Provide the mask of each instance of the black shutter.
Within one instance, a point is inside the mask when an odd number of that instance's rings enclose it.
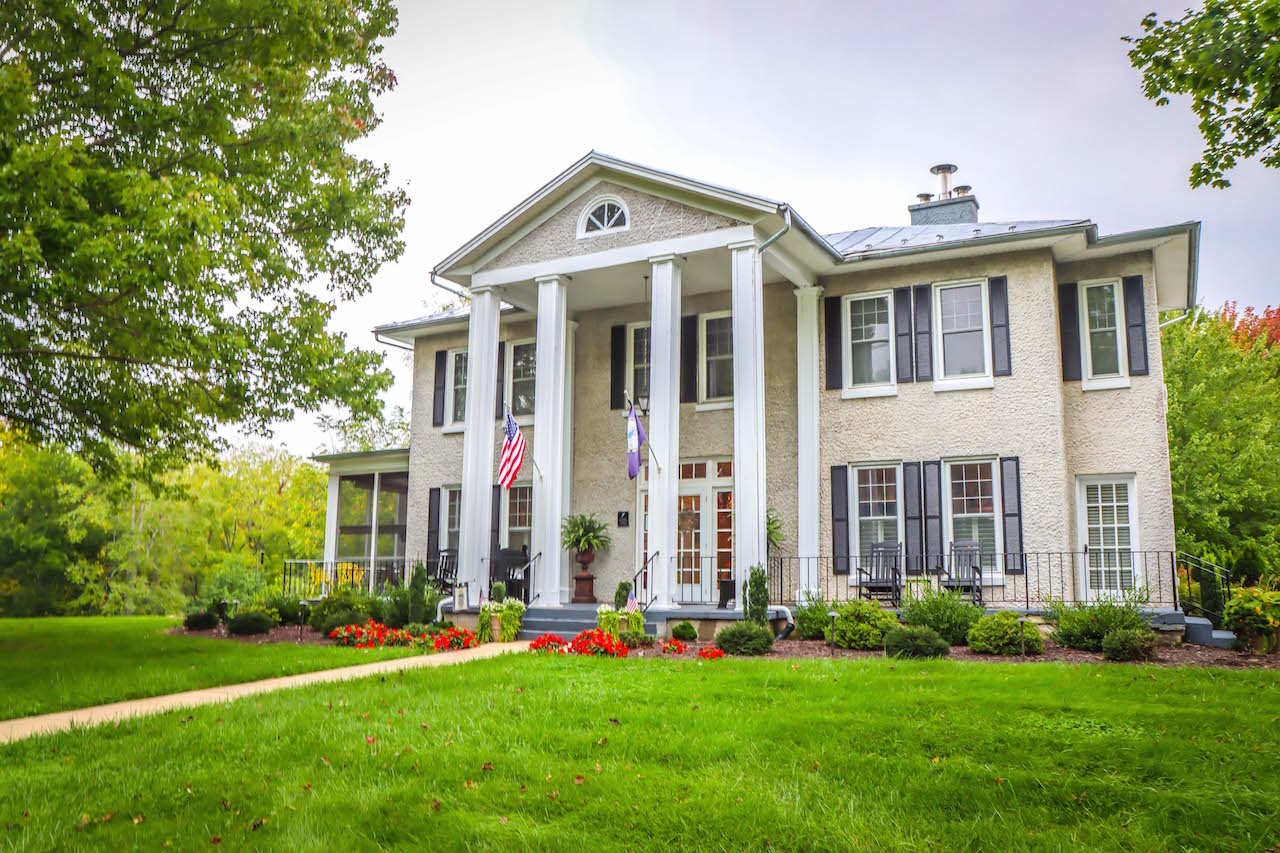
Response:
[[[900,287],[893,290],[893,305],[895,329],[896,365],[897,382],[905,383],[914,381],[913,367],[912,312],[911,287]]]
[[[1122,282],[1126,330],[1127,336],[1126,340],[1130,375],[1148,375],[1148,363],[1147,336],[1143,287],[1144,281],[1141,275],[1123,277]]]
[[[500,484],[495,484],[492,488],[491,548],[490,553],[490,575],[492,578],[492,568],[500,547],[500,519],[503,488]]]
[[[1011,358],[1008,309],[1007,279],[1004,275],[988,278],[988,289],[991,335],[993,376],[1011,376]]]
[[[447,361],[448,355],[447,351],[440,350],[435,353],[435,365],[433,399],[433,426],[440,426],[444,425],[446,396],[448,386],[447,379]]]
[[[1020,484],[1020,463],[1018,457],[1001,457],[1000,464],[1003,523],[1003,549],[1005,554],[1004,571],[1008,574],[1025,574],[1025,560],[1022,536],[1022,514]]]
[[[915,331],[915,377],[917,381],[932,381],[932,349],[931,326],[932,315],[931,286],[927,284],[921,284],[913,287]]]
[[[499,341],[498,345],[497,366],[496,376],[497,378],[495,400],[495,418],[502,419],[504,414],[505,372],[505,342]]]
[[[428,561],[434,564],[438,560],[439,544],[439,523],[441,496],[441,489],[437,487],[429,490],[426,555]]]
[[[921,481],[920,462],[908,462],[902,464],[903,490],[905,560],[907,574],[920,574],[923,570],[923,522],[921,498]]]
[[[923,465],[923,500],[924,518],[925,564],[927,570],[936,571],[943,565],[945,556],[943,548],[941,461],[925,461]]]
[[[841,338],[841,297],[837,296],[824,297],[824,323],[826,378],[825,386],[827,390],[838,390],[843,388]]]
[[[1058,302],[1063,382],[1081,381],[1081,344],[1079,332],[1078,291],[1076,283],[1058,284]]]
[[[680,331],[681,338],[680,343],[681,358],[680,367],[680,403],[697,403],[698,397],[698,315],[693,315],[682,316]]]
[[[615,325],[611,327],[610,340],[610,409],[620,410],[625,408],[626,370],[626,336],[627,330],[625,325]]]
[[[833,551],[833,573],[842,575],[850,573],[850,539],[848,493],[848,467],[844,465],[831,466],[831,495]]]

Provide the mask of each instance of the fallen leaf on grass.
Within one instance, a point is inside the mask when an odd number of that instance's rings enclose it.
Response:
[[[365,740],[367,744],[372,744],[376,743],[376,738],[372,736],[365,736]]]
[[[1003,777],[996,777],[996,784],[999,785],[1003,784],[1005,780],[1004,779]]]
[[[221,841],[221,836],[215,836],[210,839],[210,845],[220,845]]]
[[[617,726],[620,725],[620,721],[616,718],[610,718],[609,722],[613,725]]]
[[[251,826],[251,831],[256,831],[262,827],[266,823],[267,819],[265,818],[259,818],[254,821]]]
[[[597,740],[598,745],[603,745],[607,744],[608,740],[608,738],[607,737],[603,737]]]
[[[114,813],[106,813],[100,818],[100,823],[105,823],[109,821],[114,817]]]
[[[503,816],[499,818],[501,824],[506,824],[510,821],[507,817]]]
[[[322,762],[326,767],[331,766],[330,762],[327,758],[322,756],[321,759]]]
[[[495,771],[494,763],[490,761],[491,762],[485,762],[481,768],[482,772]]]
[[[471,780],[466,780],[464,784],[464,788],[469,789],[473,789],[476,787],[476,783]]]
[[[145,814],[140,814],[132,818],[133,825],[139,824],[145,821]]]
[[[595,772],[598,774],[602,772],[602,768],[600,764],[596,763],[594,767]]]
[[[431,811],[436,812],[440,810],[441,804],[438,799],[433,799],[430,807]]]
[[[574,779],[574,785],[582,785],[585,781],[585,777],[582,775],[577,775]]]
[[[552,800],[558,800],[559,794],[558,789],[554,789],[548,794],[548,798]]]

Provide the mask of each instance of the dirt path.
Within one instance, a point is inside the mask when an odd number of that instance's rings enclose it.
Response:
[[[414,668],[443,666],[527,650],[528,642],[492,643],[468,649],[394,659],[359,665],[184,692],[54,713],[0,721],[0,743],[6,743],[35,735],[53,733],[182,708],[222,703],[253,695],[312,684],[353,679]]]

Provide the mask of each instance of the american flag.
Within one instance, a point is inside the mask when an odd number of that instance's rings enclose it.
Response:
[[[627,613],[635,613],[639,608],[638,602],[637,600],[632,592],[628,592],[628,596],[624,611]]]
[[[523,461],[526,444],[510,411],[507,410],[504,431],[504,438],[501,453],[498,479],[505,489],[509,490],[515,480]]]

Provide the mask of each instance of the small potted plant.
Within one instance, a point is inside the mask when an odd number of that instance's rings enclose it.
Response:
[[[563,519],[561,532],[562,546],[575,552],[580,571],[574,576],[574,590],[573,603],[596,603],[593,586],[594,578],[589,569],[597,551],[607,551],[612,545],[606,522],[593,513],[569,515]]]

